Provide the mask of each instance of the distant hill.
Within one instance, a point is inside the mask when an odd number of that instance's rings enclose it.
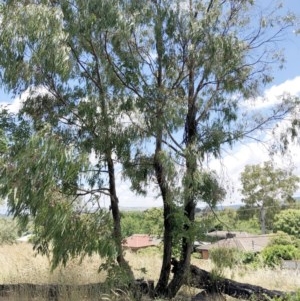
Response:
[[[134,211],[141,212],[151,208],[153,207],[122,207],[124,206],[120,207],[120,211],[127,212],[132,212]],[[221,204],[216,207],[216,210],[223,210],[227,208],[232,208],[230,209],[236,210],[242,206],[242,204],[235,204],[225,205]],[[200,211],[206,207],[205,205],[201,206],[197,206],[197,207],[196,211]],[[157,208],[161,208],[163,207],[159,207]],[[157,206],[152,206],[155,207]]]

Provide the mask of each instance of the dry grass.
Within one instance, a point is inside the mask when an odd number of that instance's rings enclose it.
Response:
[[[273,269],[265,268],[256,269],[249,267],[247,268],[239,266],[233,270],[227,269],[224,272],[225,277],[229,278],[238,282],[247,283],[264,287],[271,290],[291,291],[300,290],[300,271],[292,270]],[[211,271],[213,267],[213,263],[209,260],[204,260],[193,258],[192,263],[201,268],[208,271]]]
[[[58,268],[51,274],[49,260],[46,256],[36,255],[32,248],[32,245],[28,243],[18,243],[11,245],[4,245],[0,246],[0,264],[1,268],[0,279],[0,283],[10,284],[13,283],[32,283],[36,284],[53,283],[78,284],[84,284],[104,281],[105,277],[105,272],[98,273],[97,271],[101,262],[97,256],[85,258],[81,266],[79,264],[79,260],[73,260],[69,262],[65,268]]]
[[[35,284],[48,283],[83,284],[101,282],[105,280],[105,272],[97,272],[98,268],[102,261],[96,256],[86,258],[80,266],[78,260],[74,260],[69,263],[66,268],[59,268],[52,273],[50,272],[49,261],[47,258],[39,255],[35,256],[32,246],[28,243],[20,243],[12,245],[6,245],[0,246],[0,264],[1,268],[0,279],[0,283],[37,283]],[[295,271],[260,269],[258,270],[237,268],[233,271],[227,270],[224,276],[238,281],[262,286],[269,289],[274,289],[286,291],[292,291],[300,288],[300,272]],[[154,249],[150,249],[134,253],[126,250],[126,258],[129,262],[137,278],[151,279],[157,282],[159,274],[162,258],[160,254]],[[192,263],[201,268],[209,271],[212,267],[211,261],[193,258]],[[184,289],[190,291],[190,287]],[[195,292],[191,291],[191,295]]]

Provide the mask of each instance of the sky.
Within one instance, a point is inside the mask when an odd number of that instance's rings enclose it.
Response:
[[[267,148],[262,144],[260,144],[252,142],[238,144],[233,149],[225,151],[221,161],[213,160],[209,162],[209,167],[215,170],[218,174],[222,183],[227,189],[227,197],[222,205],[235,205],[241,203],[241,196],[239,189],[241,188],[239,178],[246,164],[259,164],[269,160]],[[266,98],[271,100],[285,92],[288,92],[293,95],[300,95],[300,35],[296,36],[291,29],[283,42],[284,52],[286,61],[283,69],[277,71],[273,74],[274,78],[273,82],[269,85],[263,93]],[[120,203],[120,207],[147,207],[162,206],[162,203],[155,190],[149,193],[147,197],[137,196],[130,191],[129,187],[129,183],[121,181],[121,176],[119,173],[117,184]],[[300,145],[293,145],[290,150],[289,154],[285,157],[278,156],[275,159],[279,167],[293,166],[295,174],[300,176]],[[0,89],[0,104],[11,104],[12,111],[17,111],[20,104],[20,98],[13,99],[11,96]],[[282,0],[284,9],[288,10],[296,14],[300,17],[300,5],[299,0]],[[5,210],[3,206],[0,209],[0,213]],[[266,0],[260,0],[265,6]],[[295,195],[300,196],[300,189]],[[107,202],[106,206],[110,205]]]

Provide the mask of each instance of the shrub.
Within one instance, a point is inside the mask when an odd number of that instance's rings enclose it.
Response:
[[[242,255],[241,262],[244,264],[251,264],[255,262],[257,258],[257,255],[253,252],[243,252]]]
[[[290,235],[286,233],[279,231],[275,237],[273,238],[272,239],[269,245],[292,245],[300,249],[300,239],[292,235]]]
[[[285,299],[288,301],[300,301],[300,290],[299,290],[294,293],[288,294],[287,298]]]
[[[280,264],[282,260],[286,260],[299,259],[300,257],[300,252],[298,248],[292,245],[272,245],[265,248],[262,253],[262,256],[265,264],[269,266],[275,266]]]
[[[279,213],[275,216],[274,229],[276,231],[282,231],[290,235],[292,235],[298,238],[300,238],[300,210],[294,209],[287,209],[289,210],[284,210]]]
[[[210,257],[215,267],[213,272],[220,276],[222,275],[225,268],[229,268],[232,269],[233,267],[241,262],[241,252],[235,248],[215,248],[210,250]]]

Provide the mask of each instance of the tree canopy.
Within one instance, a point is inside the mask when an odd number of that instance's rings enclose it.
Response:
[[[275,215],[274,228],[275,231],[281,231],[290,235],[292,235],[300,239],[300,210],[298,209],[287,209],[289,210],[284,210]]]
[[[299,183],[299,177],[293,175],[291,171],[277,168],[270,161],[265,163],[262,165],[247,165],[241,175],[242,190],[241,191],[244,196],[242,200],[246,205],[248,211],[252,208],[260,208],[260,220],[263,234],[265,232],[267,226],[270,230],[273,224],[274,216],[280,209],[280,206],[284,204],[291,204],[294,202],[293,195],[297,190]]]
[[[164,246],[162,267],[156,290],[157,295],[173,297],[182,285],[189,267],[194,238],[195,208],[198,201],[205,201],[211,208],[224,198],[226,192],[219,182],[218,175],[207,168],[205,162],[214,157],[220,157],[224,146],[232,146],[235,142],[255,137],[257,130],[269,129],[286,116],[295,121],[296,99],[284,97],[279,105],[260,113],[247,109],[247,100],[256,98],[265,84],[272,80],[270,69],[273,63],[282,63],[275,43],[294,22],[293,14],[281,16],[277,7],[261,12],[252,0],[200,1],[122,1],[74,0],[70,1],[32,0],[21,1],[11,0],[0,3],[0,65],[1,85],[16,95],[22,94],[24,99],[20,112],[13,117],[6,109],[2,111],[1,126],[10,144],[2,155],[5,161],[1,169],[1,195],[8,198],[8,204],[12,213],[26,222],[28,215],[32,216],[38,236],[35,247],[44,250],[53,245],[54,266],[75,255],[96,252],[118,262],[119,266],[131,274],[122,252],[118,186],[115,179],[119,173],[131,183],[132,190],[142,195],[156,188],[163,202]],[[171,280],[171,256],[178,256],[179,264]],[[110,199],[110,212],[102,209],[101,198]],[[69,241],[65,243],[66,233],[74,234]]]

